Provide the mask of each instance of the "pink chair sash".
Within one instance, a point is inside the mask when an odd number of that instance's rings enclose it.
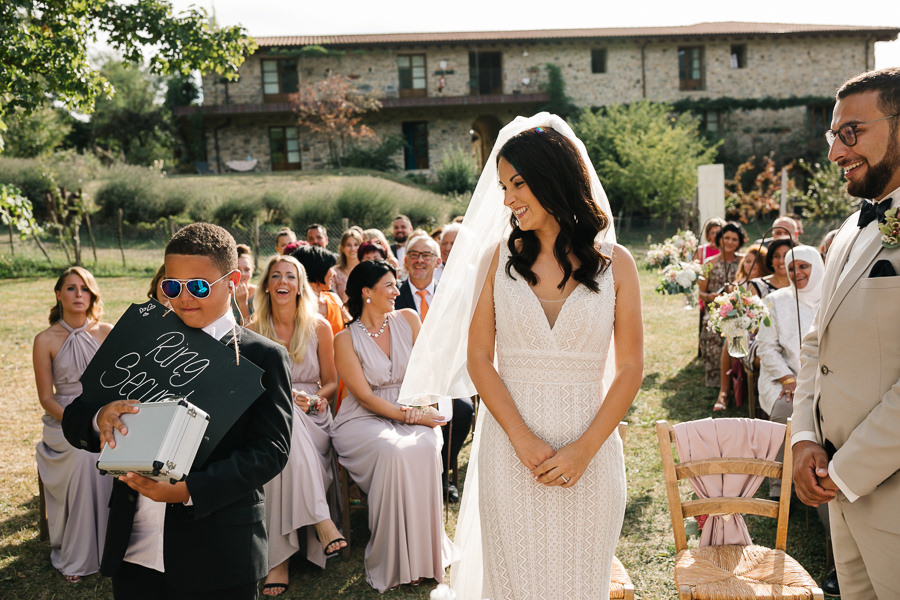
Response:
[[[741,418],[717,419],[708,418],[674,425],[676,447],[681,462],[685,462],[711,458],[750,458],[774,460],[784,440],[785,425],[762,420]],[[691,478],[690,483],[700,499],[722,497],[752,497],[762,482],[762,476],[736,474],[718,474]],[[742,516],[736,515],[711,515],[703,528],[699,545],[751,545],[752,541]]]

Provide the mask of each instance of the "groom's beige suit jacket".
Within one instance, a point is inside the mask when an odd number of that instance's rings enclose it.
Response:
[[[900,534],[900,362],[900,249],[883,248],[881,233],[869,239],[848,264],[853,246],[862,231],[857,227],[858,213],[854,213],[842,226],[829,251],[823,282],[821,303],[810,332],[804,338],[801,351],[801,364],[792,422],[792,442],[813,438],[823,446],[828,439],[837,450],[833,457],[832,469],[840,481],[858,498],[850,507],[868,512],[866,520],[880,529]],[[871,268],[880,260],[889,260],[898,276],[870,278]],[[900,195],[895,191],[893,206],[900,206]]]

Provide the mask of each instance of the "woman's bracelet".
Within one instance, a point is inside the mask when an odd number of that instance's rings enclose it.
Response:
[[[787,378],[781,381],[781,385],[786,385],[796,383],[796,379],[792,376],[788,376]]]

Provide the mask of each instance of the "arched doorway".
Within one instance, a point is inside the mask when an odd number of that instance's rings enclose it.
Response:
[[[502,125],[501,121],[496,116],[490,115],[482,115],[475,119],[470,130],[473,152],[479,169],[483,169],[484,165],[489,157]]]

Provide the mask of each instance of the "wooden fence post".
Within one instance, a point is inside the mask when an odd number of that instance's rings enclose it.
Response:
[[[255,215],[251,236],[252,253],[254,262],[254,270],[258,269],[260,237],[260,226],[259,217]]]
[[[126,259],[124,250],[123,233],[123,209],[119,208],[117,212],[118,222],[118,238],[120,250],[122,258],[123,269],[126,267]]]
[[[96,241],[93,232],[89,213],[86,209],[84,213],[85,220],[87,227],[92,248],[93,257],[94,261],[94,266],[96,266],[98,262],[97,253]]]

